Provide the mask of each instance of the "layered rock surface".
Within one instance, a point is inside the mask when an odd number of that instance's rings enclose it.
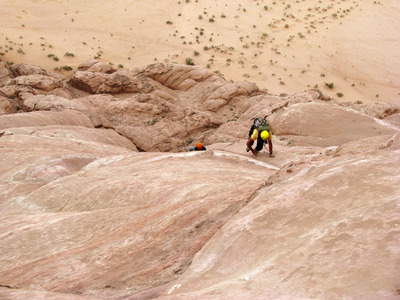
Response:
[[[130,70],[116,70],[98,61],[84,62],[69,79],[44,72],[36,65],[18,65],[10,67],[0,60],[0,298],[9,299],[260,299],[290,297],[313,298],[387,298],[399,296],[400,282],[400,160],[399,105],[382,103],[371,106],[336,102],[315,89],[294,95],[275,96],[258,90],[255,85],[247,82],[229,83],[222,78],[201,68],[169,64],[157,64]],[[270,158],[264,151],[255,157],[244,150],[252,118],[267,115],[274,134],[273,143],[276,158]],[[207,152],[186,152],[188,148],[199,141],[206,145]]]

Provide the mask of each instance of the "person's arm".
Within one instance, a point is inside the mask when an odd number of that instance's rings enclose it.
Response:
[[[253,146],[251,146],[253,142],[254,142],[252,138],[249,138],[246,145],[247,145],[247,146],[251,151],[253,154],[253,155],[257,156],[257,152],[256,150],[251,147]]]
[[[270,140],[268,140],[269,150],[269,156],[273,158],[275,155],[273,154],[273,150],[272,139]]]

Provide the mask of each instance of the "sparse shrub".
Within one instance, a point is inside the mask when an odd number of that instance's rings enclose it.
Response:
[[[166,24],[170,25],[173,24],[171,21],[167,21]]]
[[[153,126],[156,122],[157,124],[158,119],[157,118],[153,118],[153,119],[145,123],[148,125]]]
[[[328,88],[333,89],[334,85],[334,83],[329,83],[325,82],[325,84]]]
[[[356,104],[362,104],[363,102],[359,100],[358,101],[357,99]]]
[[[72,53],[68,52],[67,52],[63,55],[65,56],[72,57],[76,56]]]
[[[53,58],[54,61],[59,61],[59,58],[55,56]]]
[[[119,69],[120,68],[123,68],[123,65],[122,64],[118,64]]]
[[[186,59],[186,64],[189,65],[194,65],[193,59],[189,57],[187,58]]]
[[[339,92],[337,94],[338,97],[343,97],[345,95],[343,93]]]
[[[61,68],[66,71],[71,71],[72,69],[72,67],[65,65],[66,66],[62,66]]]
[[[213,18],[209,18],[209,22],[214,22],[215,20]]]
[[[201,55],[200,54],[198,51],[194,51],[194,55],[197,56]]]

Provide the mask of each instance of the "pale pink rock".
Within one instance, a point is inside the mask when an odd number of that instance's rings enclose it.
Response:
[[[63,85],[59,79],[53,77],[35,74],[33,75],[25,75],[17,77],[14,80],[16,85],[23,86],[29,86],[33,88],[46,91],[50,91],[60,87]]]
[[[5,114],[7,114],[16,113],[17,111],[16,107],[12,105],[11,101],[7,98],[0,96],[0,115]]]
[[[106,74],[100,73],[96,73],[85,71],[75,71],[71,76],[68,81],[69,84],[78,89],[80,89],[89,93],[96,93],[98,89],[107,79],[107,78]]]
[[[103,63],[96,59],[91,59],[84,62],[78,66],[77,71],[82,71],[97,72],[110,74],[115,72],[117,69],[113,66],[110,64]]]
[[[376,298],[398,296],[400,225],[398,202],[400,191],[400,137],[398,106],[383,103],[374,105],[344,104],[326,97],[319,90],[309,90],[296,94],[271,95],[248,82],[229,83],[219,76],[199,67],[163,63],[108,73],[106,66],[96,61],[86,61],[67,79],[49,74],[60,86],[41,89],[38,78],[26,81],[26,76],[6,75],[0,86],[0,118],[0,298],[11,299],[217,299]],[[254,117],[267,116],[273,132],[274,159],[263,149],[256,158],[245,150],[249,130]],[[199,141],[207,147],[206,151],[187,151]]]
[[[39,75],[48,76],[48,74],[44,69],[37,65],[29,63],[24,63],[20,64],[17,64],[13,65],[12,64],[10,68],[14,76],[15,77],[27,75],[33,75],[37,74]]]
[[[12,73],[7,63],[0,58],[0,87],[2,86],[4,82],[13,77],[12,74]]]
[[[13,114],[3,115],[0,116],[0,130],[3,129],[17,127],[37,126],[56,125],[71,125],[82,126],[90,128],[94,128],[89,118],[85,115],[83,113],[70,111],[57,112],[49,111],[33,111],[35,112]]]

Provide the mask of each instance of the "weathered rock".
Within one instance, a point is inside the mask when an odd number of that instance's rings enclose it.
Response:
[[[203,68],[163,63],[107,74],[104,66],[92,61],[84,64],[71,77],[68,84],[63,77],[50,76],[62,84],[51,90],[39,89],[38,85],[19,85],[10,74],[0,86],[0,108],[11,109],[5,101],[30,113],[0,115],[0,281],[0,298],[19,299],[75,299],[74,294],[101,299],[186,299],[347,298],[398,296],[400,238],[398,200],[400,193],[400,138],[396,106],[358,106],[357,110],[344,107],[334,99],[328,102],[318,90],[309,90],[299,94],[274,96],[247,82],[230,83]],[[264,150],[256,157],[244,150],[252,119],[267,115],[273,131],[274,159]],[[156,151],[184,152],[200,140],[208,149],[203,152],[161,153]]]
[[[400,113],[397,113],[385,118],[384,121],[393,125],[399,128],[400,128]]]
[[[108,145],[125,148],[134,151],[138,151],[134,144],[133,144],[126,138],[118,134],[115,130],[102,128],[91,128],[73,125],[45,125],[47,126],[31,127],[21,127],[9,128],[3,131],[6,135],[21,136],[21,137],[28,135],[32,137],[55,138],[61,138],[77,140],[96,143],[102,143]]]
[[[373,152],[377,150],[381,150],[390,148],[395,149],[400,149],[400,133],[396,133],[398,134],[374,137],[357,140],[352,141],[344,144],[336,149],[330,150],[326,154],[336,156],[348,154],[360,154]]]
[[[108,76],[107,75],[107,80],[102,83],[97,90],[96,93],[135,93],[139,92],[144,93],[149,93],[154,90],[154,82],[147,77],[143,75],[139,75],[132,77],[129,71],[120,70]]]
[[[140,149],[144,151],[171,151],[184,148],[187,144],[187,140],[191,138],[193,141],[199,132],[206,128],[210,129],[218,127],[222,122],[207,112],[195,111],[187,108],[183,108],[151,94],[137,94],[124,98],[120,98],[109,95],[100,95],[90,96],[78,99],[77,101],[86,107],[94,115],[99,115],[106,119],[107,124],[103,124],[104,127],[111,127],[124,136],[128,138]]]
[[[353,110],[343,108],[337,105],[309,102],[311,103],[300,103],[286,107],[278,111],[269,117],[270,124],[274,133],[281,136],[286,136],[286,138],[291,140],[298,145],[310,145],[326,147],[331,146],[338,146],[342,144],[353,140],[382,135],[394,134],[397,130],[381,122],[379,122],[371,116],[365,115]]]
[[[11,78],[12,78],[12,73],[7,63],[5,62],[0,58],[0,87],[2,86],[4,82]]]
[[[68,81],[69,84],[76,88],[93,94],[97,92],[98,88],[107,80],[107,78],[106,74],[100,73],[96,73],[85,71],[75,71],[71,76]]]
[[[78,102],[70,100],[66,98],[53,95],[32,95],[23,101],[24,106],[27,111],[32,111],[36,110],[43,111],[48,110],[61,111],[69,109],[77,110],[81,111],[85,111],[85,107]]]
[[[14,223],[14,217],[1,216],[1,224],[8,225],[0,246],[1,284],[23,288],[28,286],[32,288],[38,287],[50,291],[74,292],[85,295],[101,295],[105,286],[118,295],[124,289],[125,295],[164,284],[179,277],[190,264],[193,256],[223,224],[241,209],[256,188],[264,182],[264,178],[277,169],[266,164],[262,165],[243,157],[220,153],[207,152],[178,154],[141,153],[110,157],[95,161],[77,173],[55,181],[31,193],[11,207],[20,222]]]
[[[137,70],[138,73],[142,73],[146,76],[155,80],[159,82],[163,85],[171,89],[175,90],[179,90],[186,91],[192,87],[197,83],[205,81],[215,82],[216,81],[222,84],[226,82],[223,79],[211,72],[199,67],[193,66],[174,64],[159,63],[143,67]]]
[[[16,85],[24,86],[28,86],[37,89],[46,91],[50,91],[60,87],[62,86],[62,82],[58,79],[53,77],[41,75],[25,75],[17,77],[14,80]]]
[[[90,128],[94,128],[90,120],[87,116],[82,113],[78,112],[66,111],[61,112],[45,111],[35,111],[33,112],[23,113],[4,115],[0,115],[0,130],[3,129],[18,127],[36,126],[57,125],[69,125],[82,126]]]
[[[98,60],[94,59],[91,59],[84,62],[78,66],[77,70],[80,71],[97,72],[110,74],[115,72],[117,69],[113,66],[110,64],[103,63]]]
[[[383,294],[394,299],[398,296],[398,291],[400,238],[400,218],[398,204],[400,189],[400,151],[384,151],[330,159],[318,164],[306,164],[294,177],[287,173],[287,178],[259,190],[251,202],[222,227],[204,247],[198,252],[188,270],[158,299],[231,299],[332,298],[381,298]],[[377,269],[377,265],[385,266]]]
[[[5,114],[7,114],[16,113],[17,111],[16,107],[11,104],[9,99],[4,97],[0,96],[0,115]]]
[[[342,106],[349,107],[355,110],[360,111],[363,113],[368,114],[376,118],[383,119],[392,115],[400,112],[400,103],[377,103],[370,105],[366,105],[350,102],[351,103],[347,102],[341,104]]]
[[[79,295],[60,293],[49,292],[43,291],[37,291],[26,289],[19,289],[4,287],[0,287],[0,296],[2,300],[28,299],[32,299],[55,300],[96,300],[96,298],[79,296]]]
[[[0,176],[0,211],[16,204],[23,197],[42,186],[68,175],[73,174],[89,163],[99,158],[132,152],[136,148],[126,140],[111,130],[101,130],[76,126],[50,126],[35,127],[13,128],[3,130],[0,139],[0,147],[1,151],[0,166],[2,172]]]
[[[35,74],[39,75],[48,76],[48,74],[44,69],[37,65],[28,63],[24,63],[20,64],[17,64],[13,65],[12,64],[10,68],[14,76],[15,77],[29,75],[35,75]]]
[[[259,91],[256,85],[251,83],[245,82],[240,82],[238,83],[230,84],[226,84],[216,90],[207,98],[203,104],[203,108],[206,110],[213,111],[215,112],[221,108],[234,98],[240,96],[245,95],[249,96],[254,92]]]

